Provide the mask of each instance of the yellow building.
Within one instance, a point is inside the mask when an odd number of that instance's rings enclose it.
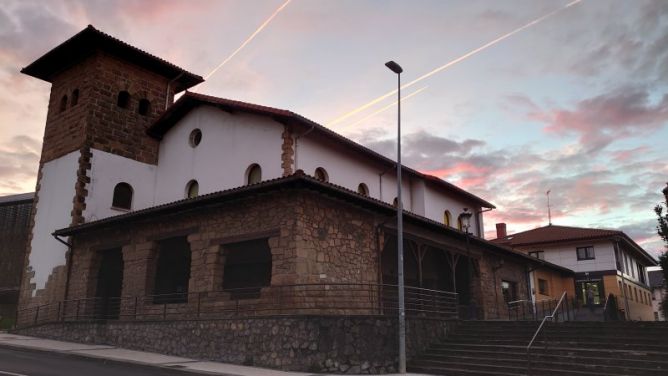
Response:
[[[552,271],[535,270],[533,279],[536,292],[536,300],[557,298],[564,290],[577,298],[578,305],[604,309],[611,295],[616,299],[618,310],[629,320],[654,320],[650,287],[646,267],[657,265],[657,261],[622,231],[550,225],[518,233],[507,235],[505,231],[505,224],[498,224],[495,242],[574,271],[574,282]]]

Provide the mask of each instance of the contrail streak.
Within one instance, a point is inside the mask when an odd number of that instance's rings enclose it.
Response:
[[[378,114],[383,112],[397,105],[397,101],[394,101],[394,102],[374,112],[355,122],[346,126],[347,127],[352,127],[363,122],[368,119],[373,117]],[[425,86],[406,96],[402,98],[401,97],[402,101],[404,101],[418,94],[428,88],[428,86]]]
[[[205,80],[209,79],[215,73],[228,62],[239,52],[257,36],[280,12],[289,4],[291,0],[288,0],[278,8],[243,42],[235,51],[222,62],[214,69],[204,77]]]
[[[555,10],[534,20],[479,47],[425,74],[408,83],[401,86],[402,89],[409,87],[464,60],[518,33],[547,19],[564,10],[582,1],[583,0],[575,0],[560,8]],[[335,125],[396,93],[398,91],[395,89],[371,101],[366,104],[335,119],[326,125],[330,126]]]

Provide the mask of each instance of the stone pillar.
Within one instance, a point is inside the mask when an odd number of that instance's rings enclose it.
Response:
[[[207,241],[202,240],[200,234],[196,233],[188,236],[187,238],[190,245],[191,255],[191,264],[189,284],[188,289],[189,293],[209,292],[222,290],[222,278],[224,257],[221,251],[221,246],[217,244],[209,245]]]
[[[126,318],[131,318],[136,314],[141,314],[144,304],[145,296],[153,293],[157,259],[158,243],[153,241],[148,241],[143,243],[126,245],[122,249],[124,266],[123,273],[122,295],[124,298],[121,303],[121,313]]]

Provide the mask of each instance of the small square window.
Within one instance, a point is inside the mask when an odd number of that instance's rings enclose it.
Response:
[[[592,245],[587,247],[577,247],[576,249],[577,255],[577,259],[580,260],[591,260],[595,259],[594,249]]]
[[[543,295],[549,295],[548,290],[548,284],[547,280],[542,279],[538,279],[538,281],[539,293]]]
[[[529,255],[529,256],[537,258],[543,260],[545,260],[544,251],[533,251],[528,253]]]

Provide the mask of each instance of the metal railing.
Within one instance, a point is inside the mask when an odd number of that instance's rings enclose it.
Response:
[[[559,299],[545,299],[540,301],[522,300],[511,301],[507,303],[507,320],[540,320],[553,311],[557,306],[559,302]],[[575,315],[575,311],[577,308],[577,303],[575,300],[565,299],[561,305],[560,310],[562,317],[566,317],[568,320]]]
[[[396,285],[329,283],[325,284],[299,284],[170,294],[158,294],[142,296],[102,298],[98,297],[68,300],[26,308],[19,311],[18,325],[23,326],[62,321],[117,320],[184,320],[276,315],[396,315],[398,311],[398,289]],[[447,319],[457,319],[457,293],[413,287],[405,287],[406,315]]]
[[[617,297],[611,293],[606,298],[603,310],[604,321],[621,321],[625,320],[624,314],[619,310],[618,305]]]
[[[535,341],[538,337],[542,330],[548,320],[553,321],[558,321],[560,312],[559,310],[563,302],[568,300],[566,291],[564,291],[554,309],[550,315],[546,315],[542,320],[526,348],[527,364],[527,375],[531,375],[531,363],[530,352],[533,345]],[[549,340],[545,339],[543,341],[545,348],[543,349],[547,352]],[[570,319],[569,315],[566,319]]]

